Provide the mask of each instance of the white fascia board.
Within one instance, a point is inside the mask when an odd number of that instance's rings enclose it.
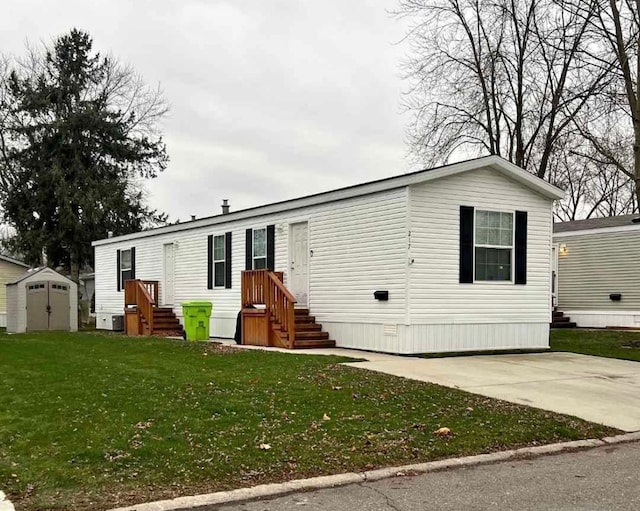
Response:
[[[498,156],[489,156],[443,166],[439,168],[420,171],[313,195],[243,210],[223,215],[215,216],[126,235],[94,241],[91,246],[98,246],[176,232],[222,224],[328,203],[391,190],[443,178],[465,172],[489,167],[506,175],[552,200],[559,199],[565,195],[563,191]]]
[[[640,223],[636,224],[632,224],[628,225],[611,227],[587,229],[554,233],[553,234],[553,240],[559,239],[583,236],[603,234],[623,233],[627,232],[640,231]]]
[[[530,188],[536,190],[544,196],[554,200],[560,200],[564,198],[566,194],[563,190],[510,162],[498,156],[491,156],[492,162],[488,165],[500,171],[509,176],[513,179]]]

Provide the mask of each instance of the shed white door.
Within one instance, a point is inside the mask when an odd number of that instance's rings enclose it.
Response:
[[[27,308],[26,312],[27,316],[27,331],[41,331],[49,329],[49,295],[48,282],[29,282],[26,287],[27,301],[26,299]]]
[[[70,330],[70,289],[67,284],[54,282],[49,282],[49,330]]]
[[[291,260],[289,289],[296,298],[297,306],[305,307],[308,306],[308,273],[309,261],[308,238],[308,222],[291,224],[290,241],[290,252]]]
[[[164,244],[164,270],[162,291],[163,301],[164,305],[174,305],[175,277],[175,267],[174,244]]]

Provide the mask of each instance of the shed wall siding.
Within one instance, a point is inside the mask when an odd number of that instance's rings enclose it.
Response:
[[[428,184],[412,185],[410,193],[411,228],[410,265],[410,316],[412,324],[497,324],[506,323],[523,324],[528,323],[542,325],[550,322],[550,251],[552,220],[552,201],[539,195],[496,172],[482,169],[441,179]],[[528,212],[527,261],[527,285],[499,282],[478,282],[471,284],[459,284],[459,205],[472,206],[479,209],[510,211],[522,210]],[[425,351],[431,351],[431,345],[421,333],[413,339],[424,338]],[[494,340],[500,345],[506,341]]]
[[[554,242],[566,244],[567,254],[558,254],[558,307],[563,310],[621,311],[640,310],[640,268],[637,263],[640,255],[640,231],[625,231],[627,232],[590,234],[564,237],[560,235],[554,236]],[[610,293],[622,293],[622,300],[617,302],[610,300]]]
[[[291,223],[309,221],[309,249],[313,254],[309,261],[309,304],[318,321],[377,323],[403,321],[406,307],[404,272],[406,261],[406,217],[407,189],[401,188],[352,199],[215,226],[180,231],[133,240],[95,246],[96,315],[98,328],[111,329],[111,315],[123,313],[123,292],[116,292],[116,251],[136,247],[136,278],[160,281],[160,301],[163,302],[163,243],[175,243],[175,292],[174,309],[178,317],[182,315],[180,304],[187,300],[208,300],[213,302],[211,336],[232,337],[235,329],[235,320],[240,304],[241,270],[245,270],[245,229],[275,224],[275,270],[287,273],[289,269],[289,231]],[[207,290],[207,236],[223,234],[232,231],[232,288]],[[391,293],[389,302],[377,302],[373,297],[373,291],[386,288]]]

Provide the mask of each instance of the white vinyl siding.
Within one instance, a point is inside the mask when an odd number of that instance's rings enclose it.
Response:
[[[497,172],[482,169],[441,179],[434,182],[411,186],[410,195],[411,226],[410,271],[410,314],[412,323],[473,323],[478,324],[512,322],[517,323],[549,322],[550,317],[550,249],[552,218],[552,201],[537,194]],[[478,282],[471,286],[459,283],[459,205],[471,206],[479,210],[528,211],[527,262],[527,284],[521,287],[510,283]]]
[[[227,223],[219,230],[232,231],[232,289],[217,288],[210,290],[206,289],[207,255],[207,235],[212,228],[202,227],[136,239],[136,278],[162,281],[162,247],[164,243],[175,243],[175,313],[181,317],[181,302],[189,300],[210,300],[213,304],[211,331],[213,336],[232,337],[234,332],[236,315],[240,308],[241,272],[245,267],[245,230],[257,226],[275,224],[275,270],[285,272],[285,285],[289,269],[288,240],[290,223],[309,221],[309,267],[310,307],[318,322],[331,318],[336,321],[358,321],[374,323],[403,321],[405,316],[406,218],[407,190],[403,188],[271,215],[266,215]],[[111,315],[123,313],[123,295],[116,292],[116,250],[131,247],[131,241],[116,241],[95,246],[96,311],[98,328],[111,328]],[[389,302],[374,300],[373,292],[377,290],[389,290]]]

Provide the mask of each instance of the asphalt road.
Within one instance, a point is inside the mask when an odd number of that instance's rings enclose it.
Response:
[[[408,476],[306,493],[299,493],[271,500],[198,509],[228,511],[370,511],[483,510],[564,510],[569,511],[640,510],[640,443],[601,447],[585,451],[455,470],[416,476]]]

